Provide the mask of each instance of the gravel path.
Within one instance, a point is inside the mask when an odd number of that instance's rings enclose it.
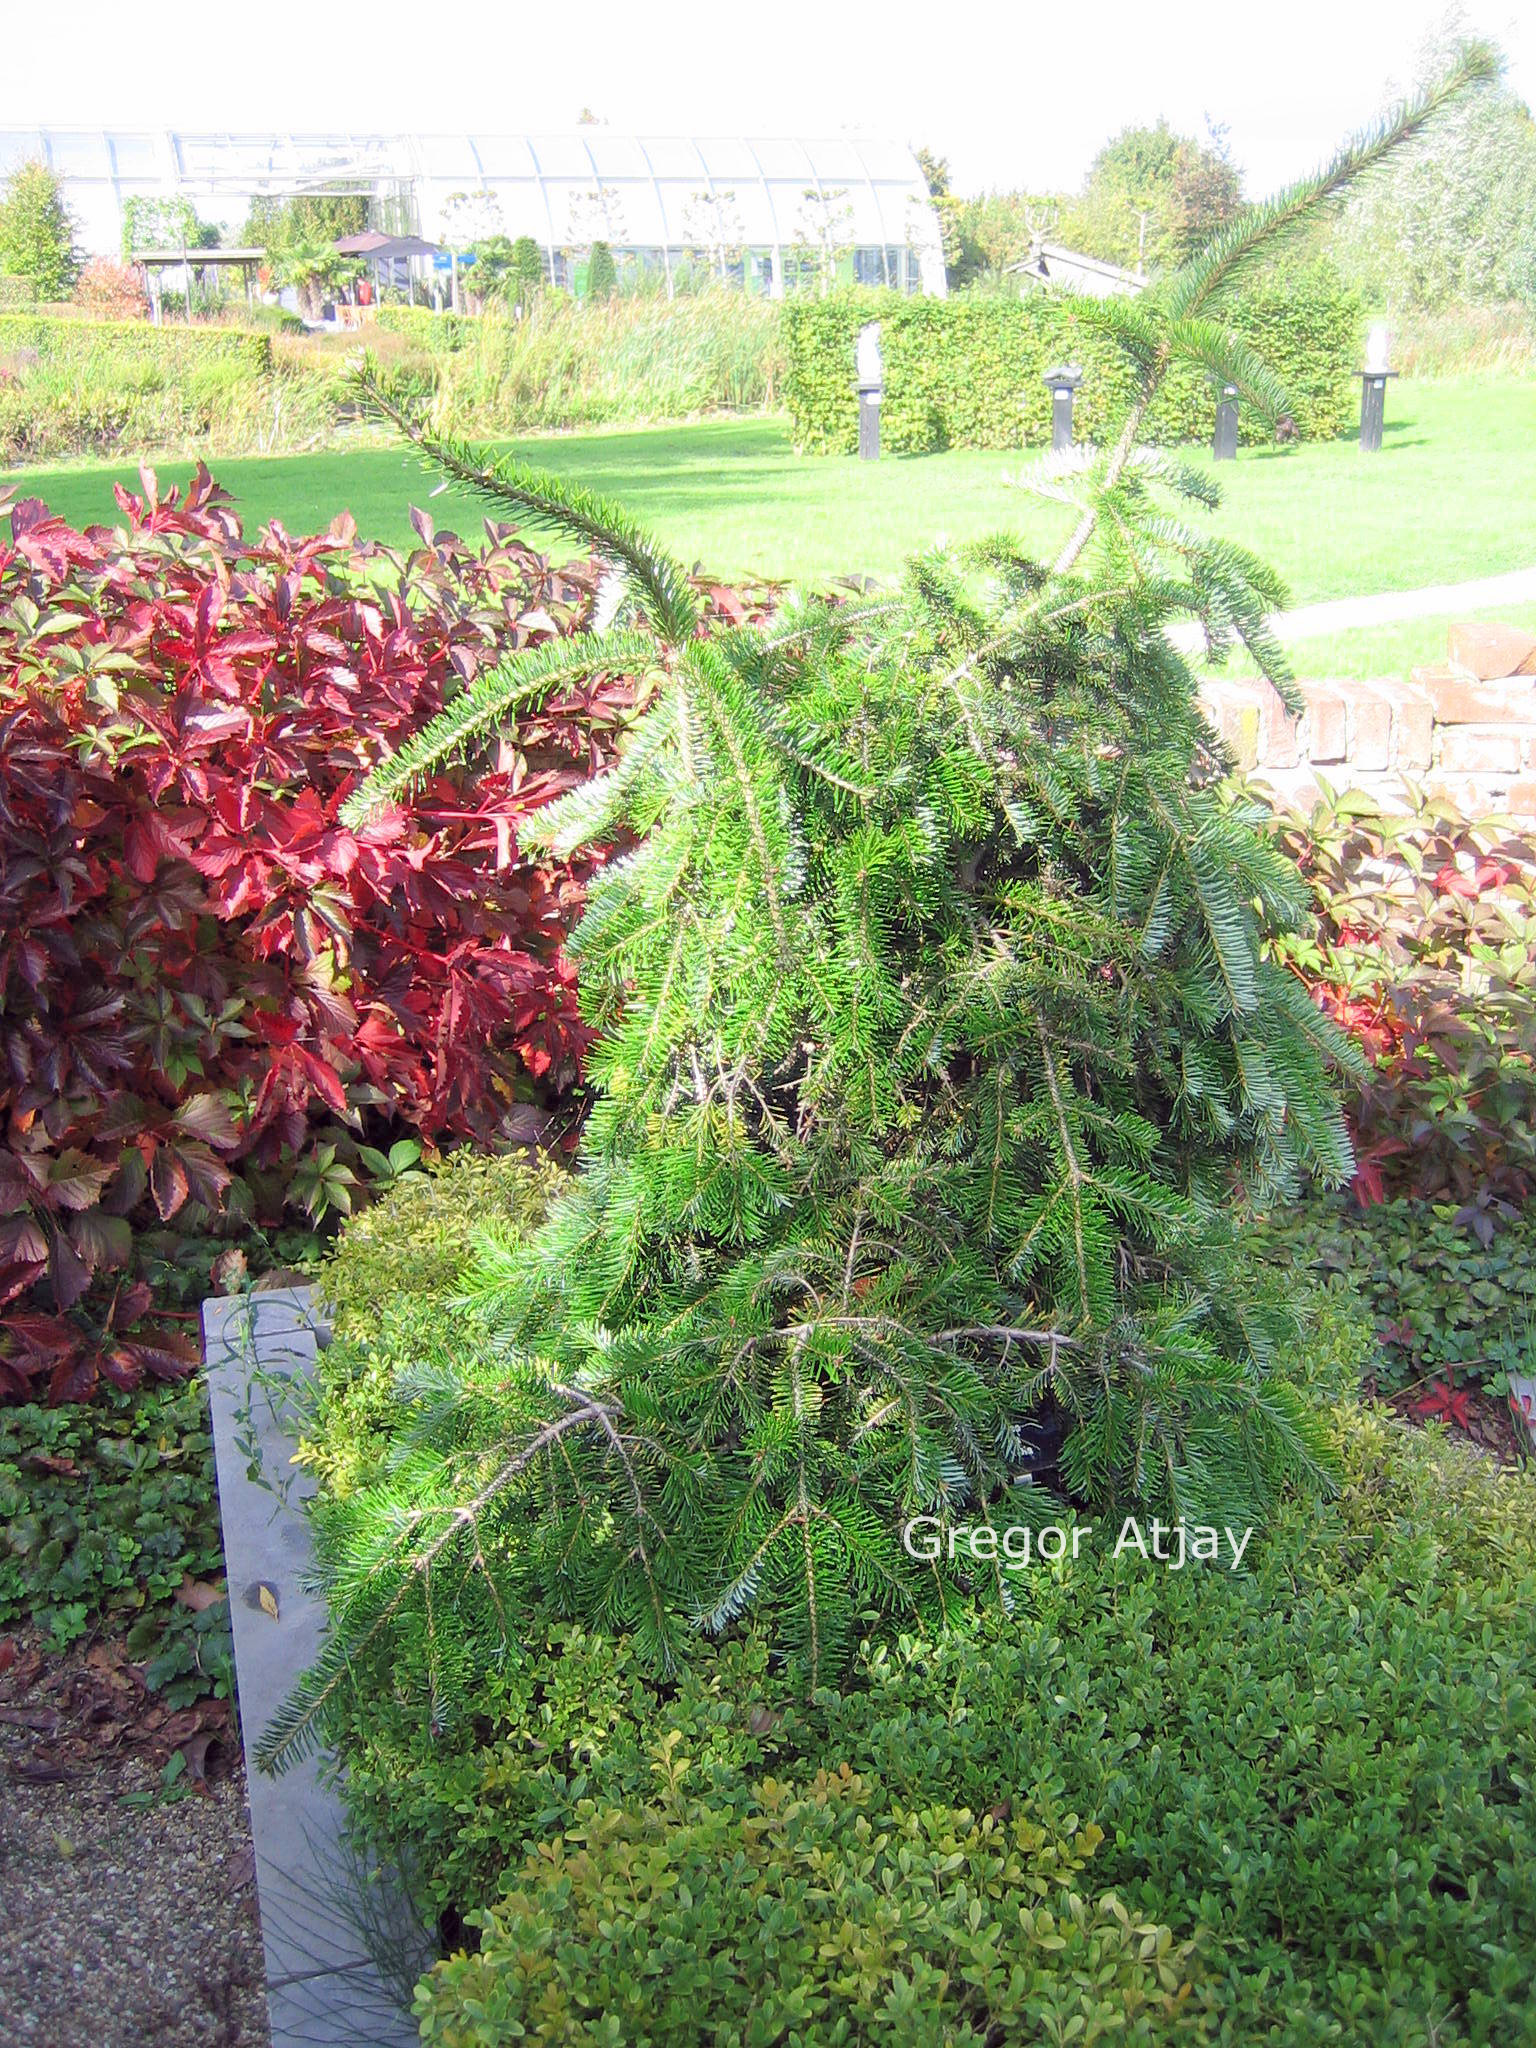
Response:
[[[0,2040],[9,2048],[268,2048],[263,1970],[241,1757],[233,1737],[208,1708],[169,1715],[134,1689],[121,1654],[101,1645],[65,1659],[41,1659],[28,1647],[0,1678]],[[153,1794],[189,1715],[200,1723],[187,1738],[207,1788],[141,1808],[123,1803],[129,1794]]]

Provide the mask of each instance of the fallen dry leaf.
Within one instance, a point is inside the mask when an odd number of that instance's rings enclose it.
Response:
[[[279,1606],[277,1596],[273,1588],[263,1581],[258,1587],[258,1598],[261,1609],[275,1620],[279,1618]]]
[[[174,1596],[175,1601],[194,1612],[201,1612],[224,1601],[228,1595],[224,1584],[194,1579],[191,1575],[185,1575]]]

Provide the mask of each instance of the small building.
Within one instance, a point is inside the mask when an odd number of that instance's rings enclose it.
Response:
[[[1139,294],[1146,286],[1146,276],[1043,239],[1037,239],[1023,262],[1010,266],[1010,274],[1019,277],[1022,290],[1034,285],[1059,289],[1083,296],[1102,297]]]

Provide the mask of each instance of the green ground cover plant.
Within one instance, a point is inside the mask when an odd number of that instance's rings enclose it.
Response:
[[[990,2024],[1032,2024],[1037,2037],[1351,2044],[1519,2041],[1532,1990],[1529,1773],[1536,1754],[1536,1643],[1526,1622],[1536,1582],[1536,1511],[1529,1486],[1435,1437],[1344,1406],[1335,1412],[1341,1495],[1285,1508],[1241,1574],[1158,1571],[1104,1539],[1073,1562],[1019,1574],[1013,1614],[971,1614],[938,1637],[863,1644],[843,1686],[804,1696],[758,1629],[737,1634],[706,1662],[658,1684],[629,1640],[531,1614],[463,1720],[424,1718],[416,1691],[425,1667],[385,1670],[340,1730],[348,1799],[360,1838],[404,1863],[422,1914],[439,1923],[448,1957],[417,1992],[427,2040],[485,2048],[521,2027],[529,2039],[603,2038],[604,2011],[620,2015],[615,2041],[824,2040],[982,2041]],[[1315,1302],[1299,1371],[1323,1395],[1350,1387],[1371,1355],[1358,1306],[1331,1292]],[[344,1242],[337,1264],[359,1306],[368,1283]]]
[[[1270,1219],[1254,1242],[1297,1274],[1330,1278],[1370,1316],[1379,1347],[1367,1368],[1378,1389],[1426,1397],[1439,1380],[1449,1389],[1475,1385],[1498,1397],[1507,1394],[1509,1373],[1536,1370],[1536,1221],[1523,1212],[1500,1218],[1484,1243],[1472,1226],[1479,1219],[1457,1204],[1400,1197],[1361,1209],[1349,1196],[1336,1196]]]
[[[0,1409],[0,1631],[27,1623],[58,1651],[104,1625],[124,1634],[128,1655],[145,1664],[147,1684],[174,1706],[207,1693],[229,1698],[234,1687],[206,1390],[194,1385],[152,1388],[133,1398],[109,1389],[89,1410],[28,1404]]]

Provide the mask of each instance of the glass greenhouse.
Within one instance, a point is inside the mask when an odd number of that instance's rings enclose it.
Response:
[[[776,296],[830,267],[854,281],[943,295],[945,284],[938,223],[920,170],[910,149],[889,141],[843,137],[822,140],[622,136],[597,126],[553,135],[204,134],[57,129],[0,130],[0,175],[27,158],[42,157],[62,176],[87,251],[120,254],[125,203],[131,198],[191,200],[200,216],[237,231],[252,198],[320,191],[362,193],[374,203],[378,225],[460,247],[494,233],[537,239],[553,277],[566,277],[574,253],[606,240],[619,260],[655,272],[670,288],[677,273],[701,263],[755,290]]]

